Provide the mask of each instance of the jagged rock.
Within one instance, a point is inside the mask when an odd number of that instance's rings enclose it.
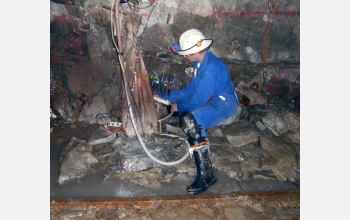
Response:
[[[298,144],[300,144],[300,132],[299,130],[295,132],[291,131],[287,131],[284,135],[284,137],[285,137],[291,141],[292,142]]]
[[[91,95],[91,101],[87,104],[79,115],[78,120],[79,121],[86,121],[90,123],[91,124],[100,123],[105,124],[105,121],[110,120],[115,121],[116,117],[112,115],[108,116],[110,111],[116,106],[120,104],[118,98],[117,93],[118,95],[118,87],[112,84],[100,87],[97,94]],[[103,114],[99,113],[101,112],[105,113]],[[73,83],[72,81],[71,84]]]
[[[116,134],[115,133],[104,128],[105,127],[100,126],[92,135],[88,141],[89,144],[92,145],[100,144],[109,143],[114,139],[116,138]]]
[[[300,129],[300,118],[297,113],[292,112],[287,109],[283,108],[272,108],[270,109],[272,110],[267,112],[265,117],[262,117],[262,122],[263,120],[264,125],[272,131],[274,135],[279,136],[285,133],[290,130],[294,132],[294,133],[298,133]]]
[[[238,148],[254,142],[257,142],[258,140],[259,134],[255,131],[253,129],[249,129],[251,130],[241,132],[233,135],[226,135],[227,140],[230,142],[233,147]]]
[[[213,146],[211,150],[212,158],[212,162],[213,168],[217,169],[220,171],[225,171],[229,175],[233,176],[233,173],[229,173],[232,171],[240,172],[241,170],[240,162],[243,160],[239,151],[237,150],[236,154],[227,150],[217,147],[213,148]],[[234,176],[237,176],[237,172],[236,175]]]
[[[212,160],[214,161],[218,161],[225,158],[231,161],[236,162],[240,162],[244,161],[244,157],[242,153],[237,149],[233,150],[233,151],[227,148],[223,147],[211,146],[210,150],[212,155]]]
[[[223,135],[221,129],[219,127],[215,127],[211,129],[210,128],[207,132],[207,135],[211,137],[223,137]]]
[[[245,106],[242,104],[238,104],[237,111],[237,115],[234,121],[235,123],[236,121],[236,123],[241,121],[247,118],[248,116],[248,111],[246,107],[247,106]]]
[[[130,180],[130,183],[141,185],[148,188],[156,189],[162,186],[161,182],[162,183],[167,182],[169,183],[171,180],[171,178],[163,174],[161,168],[156,167],[146,171],[132,172],[128,172],[122,173],[117,175],[117,178],[122,179],[126,179]]]
[[[111,147],[115,148],[119,148],[119,146],[123,145],[125,143],[126,139],[126,137],[119,134],[118,136],[111,141]]]
[[[139,148],[134,148],[136,147],[131,148],[127,146],[124,151],[121,152],[121,161],[123,170],[128,172],[132,172],[145,170],[150,169],[150,168],[159,166],[159,164],[155,162],[145,153],[143,149],[142,149],[140,145]]]
[[[59,159],[60,163],[59,175],[58,182],[60,185],[64,183],[69,180],[83,177],[89,169],[91,165],[99,161],[91,154],[92,146],[87,143],[83,140],[79,140],[73,136],[68,144],[63,150]]]
[[[264,150],[257,144],[249,144],[239,148],[240,152],[242,152],[243,153],[245,157],[263,157]]]
[[[119,120],[116,117],[109,113],[104,113],[106,114],[97,114],[96,117],[96,123],[102,125],[104,125],[108,123],[109,122],[115,122]]]
[[[183,164],[180,164],[176,165],[177,169],[176,172],[179,173],[187,173],[191,175],[192,176],[196,175],[197,173],[197,171],[195,167],[191,167]]]
[[[170,178],[171,178],[175,175],[176,171],[176,167],[174,167],[170,169],[166,172],[166,176]]]
[[[264,125],[272,131],[274,135],[279,136],[289,130],[287,122],[278,114],[274,112],[268,112],[266,116],[262,118]]]
[[[111,141],[111,146],[114,147],[115,147],[120,144],[125,142],[126,141],[126,137],[122,135],[118,135],[116,138]]]
[[[238,175],[238,172],[233,170],[230,170],[226,171],[226,172],[229,177],[233,179],[234,178]]]
[[[144,149],[136,138],[129,139],[129,140],[120,152],[121,158],[121,163],[124,171],[130,172],[131,171],[140,171],[149,169],[155,167],[161,166],[161,164],[153,160],[152,158],[148,156]],[[177,160],[184,156],[186,152],[180,151],[174,149],[174,143],[169,141],[166,143],[162,142],[158,144],[159,143],[148,141],[150,142],[145,143],[148,151],[156,158],[161,161],[168,162]]]
[[[263,175],[257,174],[253,174],[252,177],[253,179],[257,179],[270,180],[276,179],[277,178],[271,177],[270,177]]]
[[[95,157],[99,159],[102,159],[110,155],[117,153],[112,146],[103,144],[98,144],[100,145],[94,145],[93,148],[92,152]]]
[[[265,136],[260,136],[259,141],[260,145],[264,151],[264,158],[279,181],[283,182],[287,180],[294,182],[300,179],[300,166],[298,162],[300,155],[295,151],[295,147],[293,143],[282,137],[271,136],[263,135]]]
[[[241,169],[240,163],[231,161],[229,159],[225,158],[216,161],[215,166],[214,165],[212,166],[220,171],[240,171]]]
[[[168,124],[166,124],[166,131],[180,136],[185,136],[185,135],[182,129],[179,127],[172,126]]]
[[[299,133],[300,131],[300,115],[287,109],[287,113],[284,115],[286,115],[285,117],[288,122],[288,124],[289,130],[295,133]]]
[[[243,161],[240,165],[243,173],[247,173],[257,170],[261,167],[261,162],[260,158],[253,157],[251,158],[245,159],[245,161]]]

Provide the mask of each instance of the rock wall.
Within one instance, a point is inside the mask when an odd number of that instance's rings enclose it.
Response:
[[[270,39],[267,62],[268,66],[267,72],[264,76],[261,61],[263,44],[269,9],[269,0],[248,1],[200,0],[185,1],[181,0],[138,0],[139,5],[134,5],[132,1],[122,4],[122,9],[143,16],[137,36],[138,41],[146,67],[149,73],[154,72],[174,78],[174,89],[181,88],[186,85],[189,79],[186,72],[192,65],[188,63],[180,56],[173,55],[169,50],[169,46],[178,42],[179,35],[189,28],[196,28],[202,31],[207,38],[212,38],[214,42],[210,50],[224,61],[230,69],[233,80],[240,97],[248,97],[250,104],[259,104],[269,102],[279,102],[297,111],[300,87],[300,1],[277,0],[276,11],[270,15],[271,26],[269,31]],[[110,114],[116,117],[120,117],[120,109],[122,86],[122,79],[116,52],[112,42],[111,19],[110,11],[111,1],[81,0],[50,0],[50,74],[51,84],[56,86],[50,90],[50,106],[55,114],[61,119],[85,121],[96,124],[96,117],[100,114]],[[80,99],[83,94],[88,98],[83,104]]]

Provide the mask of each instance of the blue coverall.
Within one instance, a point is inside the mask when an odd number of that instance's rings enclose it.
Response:
[[[172,91],[168,99],[170,102],[178,104],[178,112],[181,116],[181,112],[188,111],[194,115],[198,125],[201,125],[202,129],[202,137],[206,137],[206,130],[216,126],[229,124],[229,123],[233,122],[237,115],[237,107],[239,103],[237,96],[235,92],[235,88],[232,82],[229,69],[223,62],[209,51],[207,50],[205,55],[201,64],[198,62],[194,62],[194,68],[192,75],[191,82],[184,88],[182,90]],[[209,104],[205,104],[210,100]]]

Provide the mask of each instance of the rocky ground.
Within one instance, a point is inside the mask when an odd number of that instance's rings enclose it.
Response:
[[[96,124],[88,124],[81,122],[72,123],[54,120],[51,123],[51,180],[50,195],[51,199],[56,198],[136,197],[186,196],[186,189],[194,180],[196,176],[196,171],[193,159],[188,156],[180,163],[168,166],[157,163],[147,155],[136,137],[127,137],[121,132],[113,132],[104,128],[104,123]],[[236,121],[229,125],[216,127],[208,130],[214,173],[218,180],[214,185],[210,186],[204,195],[223,195],[246,192],[300,191],[300,135],[299,114],[284,108],[273,106],[257,105],[247,108],[241,105],[240,114]],[[142,141],[152,155],[162,161],[174,161],[178,160],[186,155],[188,146],[181,138],[183,134],[177,123],[178,118],[170,117],[161,123],[161,133],[148,137],[142,137]],[[293,216],[298,215],[298,209],[293,208]],[[169,137],[164,134],[171,134],[177,137]]]

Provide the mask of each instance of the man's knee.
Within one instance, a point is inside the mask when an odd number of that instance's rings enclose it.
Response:
[[[191,112],[185,111],[181,113],[179,123],[181,128],[184,129],[189,129],[189,128],[194,126],[197,125],[198,127],[198,124],[194,116]]]
[[[189,138],[189,141],[192,142],[199,139],[202,135],[201,131],[202,129],[200,125],[199,126],[194,116],[191,112],[185,111],[180,116],[180,118],[179,123],[181,128],[184,132]]]

